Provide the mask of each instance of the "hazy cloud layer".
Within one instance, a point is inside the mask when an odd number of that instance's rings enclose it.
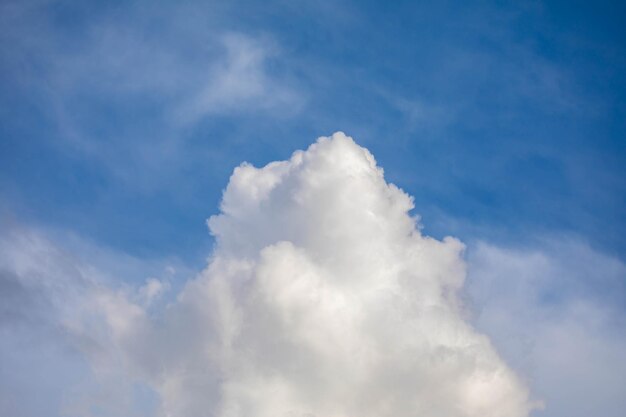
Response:
[[[536,416],[565,417],[583,417],[591,415],[618,417],[622,415],[626,406],[624,391],[626,384],[626,326],[624,314],[626,307],[626,265],[619,260],[600,253],[577,239],[570,237],[546,239],[531,249],[505,248],[483,243],[475,245],[469,253],[470,273],[466,288],[475,304],[476,313],[475,322],[478,327],[492,336],[493,341],[512,366],[520,371],[535,393],[545,401],[547,408]]]
[[[168,264],[153,265],[122,254],[95,248],[89,242],[72,238],[61,239],[59,235],[3,223],[0,238],[0,414],[18,417],[41,416],[153,416],[157,397],[141,378],[141,374],[126,354],[127,344],[120,342],[134,330],[134,324],[160,307],[155,304],[177,272]],[[145,278],[145,284],[132,284],[133,279]]]

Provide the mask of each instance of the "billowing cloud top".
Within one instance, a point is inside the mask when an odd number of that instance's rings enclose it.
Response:
[[[456,297],[465,275],[461,243],[451,237],[440,241],[421,235],[408,211],[412,208],[412,198],[385,180],[372,155],[341,132],[329,138],[321,138],[306,151],[295,152],[289,161],[275,162],[259,169],[245,163],[235,170],[223,198],[220,214],[209,219],[209,226],[218,243],[208,268],[183,291],[172,314],[175,326],[185,323],[187,354],[173,372],[168,370],[158,375],[165,415],[325,417],[445,416],[508,417],[528,416],[530,408],[527,391],[497,355],[487,338],[471,328],[463,319]]]

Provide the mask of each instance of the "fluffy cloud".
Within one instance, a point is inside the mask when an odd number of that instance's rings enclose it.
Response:
[[[509,416],[526,416],[530,409],[527,391],[494,351],[488,339],[464,322],[456,294],[463,283],[465,268],[461,256],[463,245],[452,237],[441,241],[421,236],[408,212],[412,207],[411,197],[386,181],[370,153],[339,132],[331,138],[322,138],[305,152],[296,152],[289,161],[275,162],[260,169],[244,164],[236,169],[225,192],[220,214],[208,220],[218,244],[207,269],[186,287],[169,313],[166,334],[176,332],[179,339],[167,343],[172,361],[149,377],[162,397],[164,415],[267,416]],[[160,353],[154,359],[159,360],[166,356]]]
[[[152,280],[135,292],[113,290],[79,273],[85,288],[73,302],[62,303],[69,313],[59,315],[57,321],[89,360],[98,381],[116,388],[119,381],[151,388],[159,397],[159,416],[271,417],[428,416],[523,417],[533,408],[526,388],[498,355],[487,338],[467,323],[457,295],[465,279],[464,246],[453,237],[440,241],[422,235],[408,212],[413,207],[411,197],[385,180],[372,155],[340,132],[283,161],[256,168],[245,163],[235,170],[224,193],[220,214],[209,218],[209,226],[217,243],[206,270],[187,283],[176,299],[161,310],[150,307],[166,287]],[[73,406],[72,413],[86,416],[90,407]],[[121,404],[132,409],[135,400],[117,396]],[[119,414],[122,406],[109,410],[109,415]],[[22,271],[18,277],[33,276]]]

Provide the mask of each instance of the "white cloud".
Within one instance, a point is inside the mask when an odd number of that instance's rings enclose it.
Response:
[[[457,295],[464,282],[463,244],[451,237],[440,241],[421,235],[408,211],[413,207],[411,197],[385,181],[371,154],[340,132],[329,138],[322,138],[306,151],[295,152],[289,161],[274,162],[260,169],[245,163],[235,170],[224,193],[220,214],[208,221],[218,243],[205,271],[189,282],[176,299],[163,310],[147,310],[144,306],[158,293],[159,284],[149,283],[135,292],[128,289],[117,290],[92,277],[91,270],[66,261],[81,290],[68,285],[67,292],[77,294],[52,311],[65,311],[53,318],[68,336],[67,340],[88,358],[97,390],[84,393],[66,409],[86,416],[91,404],[107,404],[105,415],[129,415],[139,407],[132,386],[150,387],[159,397],[158,416],[266,417],[437,416],[523,417],[533,408],[526,388],[496,353],[487,337],[474,330],[465,320]],[[51,284],[58,261],[39,262],[40,255],[23,250],[14,253],[6,248],[5,266],[21,283],[33,278],[41,288]],[[33,274],[19,265],[35,266],[41,273]],[[106,402],[96,395],[105,393]]]
[[[163,398],[164,415],[269,416],[417,416],[526,416],[530,409],[527,391],[497,355],[486,337],[477,333],[463,319],[455,296],[464,279],[463,245],[450,237],[441,242],[420,235],[407,211],[413,207],[410,197],[394,186],[386,183],[371,154],[340,133],[322,139],[305,152],[296,152],[289,161],[276,162],[259,169],[245,164],[236,169],[224,194],[221,214],[208,220],[218,246],[207,269],[182,292],[176,305],[171,307],[169,324],[179,337],[166,349],[175,351],[171,363],[150,376]]]

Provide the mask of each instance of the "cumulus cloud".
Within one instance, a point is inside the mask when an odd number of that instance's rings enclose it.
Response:
[[[441,241],[421,236],[408,212],[412,207],[411,197],[385,181],[371,154],[340,132],[331,138],[322,138],[305,152],[296,152],[289,161],[275,162],[259,169],[245,163],[235,170],[224,194],[220,214],[209,219],[209,226],[218,244],[207,269],[185,288],[169,313],[166,334],[176,330],[181,339],[168,343],[173,363],[149,375],[162,398],[164,415],[269,416],[526,416],[531,408],[526,389],[495,352],[488,339],[464,322],[456,295],[464,280],[463,245],[452,237]],[[157,338],[164,329],[154,329]]]
[[[458,295],[465,279],[464,245],[452,237],[440,241],[421,234],[409,212],[413,206],[411,197],[387,181],[370,153],[340,132],[329,138],[321,138],[307,150],[295,152],[289,160],[271,163],[260,169],[245,163],[235,169],[222,199],[221,212],[207,221],[217,244],[206,269],[187,283],[176,299],[158,313],[148,308],[165,288],[152,280],[133,292],[113,290],[93,281],[72,306],[72,314],[62,317],[63,328],[72,335],[75,344],[87,357],[98,380],[114,387],[119,380],[148,387],[158,395],[158,416],[266,417],[380,417],[391,416],[526,417],[533,407],[526,387],[495,351],[488,338],[467,323]],[[79,415],[89,408],[74,408]],[[133,401],[119,401],[128,408]]]

